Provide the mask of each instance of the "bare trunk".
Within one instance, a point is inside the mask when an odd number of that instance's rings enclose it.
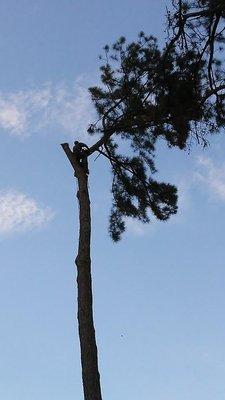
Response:
[[[85,173],[83,175],[78,177],[78,184],[79,188],[77,196],[79,203],[79,212],[80,228],[78,254],[76,260],[77,269],[78,273],[77,277],[78,291],[78,318],[81,352],[82,374],[85,400],[101,400],[100,377],[98,370],[97,350],[93,320],[92,299],[91,265],[90,252],[91,221],[90,208],[90,203],[88,189],[88,179]]]
[[[92,299],[91,263],[90,254],[91,223],[90,204],[88,188],[88,176],[83,168],[76,164],[76,160],[74,160],[73,155],[67,144],[63,144],[62,146],[68,157],[75,171],[75,174],[78,181],[78,191],[77,196],[79,204],[79,219],[80,225],[78,254],[75,261],[77,266],[78,303],[78,320],[81,355],[82,374],[84,395],[84,400],[102,400],[101,394],[100,379],[98,368],[97,346],[96,343],[93,318]]]

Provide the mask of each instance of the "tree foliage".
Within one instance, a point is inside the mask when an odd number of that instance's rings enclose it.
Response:
[[[149,210],[160,220],[167,220],[171,214],[176,213],[177,209],[176,203],[177,199],[176,188],[171,185],[157,182],[153,177],[155,170],[154,155],[156,138],[160,133],[160,127],[164,125],[161,120],[162,112],[156,109],[156,98],[160,96],[161,81],[162,75],[156,72],[156,67],[159,63],[160,55],[156,40],[152,37],[148,37],[141,33],[138,42],[127,44],[125,38],[121,38],[110,48],[106,45],[104,63],[101,67],[101,80],[104,87],[94,87],[90,89],[95,106],[99,116],[99,122],[89,128],[90,134],[100,133],[106,138],[101,151],[111,162],[113,177],[112,185],[113,205],[110,220],[110,234],[116,242],[125,228],[124,217],[134,217],[144,222],[149,222]],[[127,150],[125,155],[119,152],[120,144],[125,140]]]
[[[149,222],[150,214],[161,220],[166,220],[177,211],[177,191],[173,185],[159,182],[153,177],[156,171],[154,159],[156,142],[163,138],[169,146],[186,149],[194,138],[201,144],[206,145],[206,132],[216,133],[225,124],[225,86],[222,53],[222,46],[225,41],[224,34],[225,5],[224,0],[206,0],[182,1],[173,1],[173,10],[167,13],[168,31],[168,39],[164,49],[160,49],[155,37],[146,35],[141,31],[136,42],[128,43],[123,36],[111,46],[106,45],[101,60],[101,85],[89,88],[99,119],[87,129],[90,134],[101,134],[102,138],[94,148],[107,157],[111,165],[113,177],[112,186],[113,203],[109,230],[113,240],[118,241],[125,228],[125,217],[137,218],[143,222]],[[120,150],[122,142],[125,142],[125,154]]]

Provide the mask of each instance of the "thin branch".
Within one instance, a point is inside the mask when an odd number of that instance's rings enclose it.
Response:
[[[225,90],[225,84],[223,85],[222,85],[218,87],[216,87],[209,91],[207,93],[203,98],[201,104],[204,104],[206,100],[212,96],[213,95],[215,95],[222,90]]]

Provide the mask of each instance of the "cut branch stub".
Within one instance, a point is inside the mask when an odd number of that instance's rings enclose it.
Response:
[[[74,170],[75,172],[77,168],[77,163],[73,153],[70,148],[68,143],[62,143],[61,145],[64,151],[72,166]]]

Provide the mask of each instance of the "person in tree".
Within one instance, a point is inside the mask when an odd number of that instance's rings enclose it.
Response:
[[[73,149],[73,153],[76,159],[76,160],[81,167],[84,168],[84,169],[87,174],[89,173],[88,166],[87,158],[89,150],[89,148],[86,144],[81,142],[75,141],[74,144]]]

